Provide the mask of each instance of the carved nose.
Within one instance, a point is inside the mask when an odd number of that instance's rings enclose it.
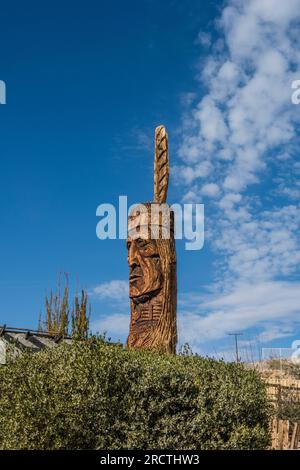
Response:
[[[137,251],[135,245],[134,247],[134,243],[132,243],[129,250],[128,257],[128,262],[130,267],[134,267],[138,265],[139,265],[137,255]]]

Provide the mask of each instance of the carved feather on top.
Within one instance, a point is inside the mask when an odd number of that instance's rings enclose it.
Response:
[[[168,135],[164,126],[160,125],[155,130],[155,151],[154,174],[154,202],[159,203],[166,203],[168,187],[169,177],[169,165],[168,142]]]

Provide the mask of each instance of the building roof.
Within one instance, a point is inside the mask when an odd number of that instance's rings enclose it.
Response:
[[[0,327],[0,364],[5,364],[6,360],[5,355],[6,349],[6,345],[11,344],[16,349],[16,353],[31,349],[33,352],[37,352],[43,349],[55,347],[62,342],[70,342],[72,341],[71,337],[55,333],[48,333],[35,330],[8,327],[5,325]]]

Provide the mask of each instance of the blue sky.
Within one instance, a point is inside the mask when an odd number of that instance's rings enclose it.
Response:
[[[184,250],[184,242],[178,242],[179,322],[179,344],[188,341],[194,349],[205,354],[231,354],[233,339],[226,334],[233,330],[244,331],[241,343],[249,354],[256,354],[260,347],[289,346],[300,334],[300,288],[299,133],[300,107],[291,104],[291,81],[300,78],[299,0],[201,1],[88,1],[84,2],[11,2],[2,8],[0,79],[7,84],[7,104],[0,106],[1,207],[0,323],[31,328],[36,326],[39,311],[43,308],[44,296],[55,284],[59,271],[69,272],[71,286],[85,287],[91,294],[93,329],[100,331],[107,330],[111,338],[125,340],[129,322],[126,250],[124,240],[99,241],[96,237],[96,207],[103,202],[117,204],[119,195],[128,195],[130,204],[152,198],[153,138],[154,128],[162,122],[167,126],[170,138],[171,178],[169,202],[200,202],[206,205],[206,239],[204,249],[197,252]]]

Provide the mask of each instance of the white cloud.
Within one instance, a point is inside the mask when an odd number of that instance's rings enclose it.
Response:
[[[104,303],[106,307],[101,307],[107,309],[105,314],[95,317],[93,316],[91,323],[91,329],[93,333],[101,333],[99,334],[107,333],[107,337],[111,337],[114,342],[120,340],[123,342],[125,341],[129,331],[130,315],[129,290],[129,285],[128,281],[122,280],[110,280],[112,281],[105,282],[93,288],[90,294],[93,300],[100,300]],[[118,313],[107,313],[107,311],[111,311],[117,304]],[[99,306],[97,308],[98,311]]]
[[[219,192],[219,188],[217,184],[213,183],[209,183],[202,186],[201,191],[202,195],[214,198],[214,197],[218,196]]]
[[[129,296],[129,292],[128,281],[120,280],[114,280],[107,282],[103,283],[93,288],[91,294],[99,298],[105,299],[110,299],[123,300]]]
[[[188,184],[192,183],[195,179],[200,178],[204,178],[208,176],[212,170],[212,164],[208,161],[203,161],[193,166],[173,166],[172,173],[175,177],[175,181],[180,182],[184,181],[187,185]]]
[[[242,197],[240,194],[236,193],[228,193],[220,200],[219,205],[222,210],[229,210],[233,209],[234,205],[240,202],[242,198]]]
[[[188,342],[195,347],[213,340],[217,346],[217,340],[223,338],[228,332],[245,330],[255,326],[263,328],[263,333],[259,336],[262,342],[270,341],[276,338],[285,337],[292,334],[293,329],[290,325],[300,325],[300,282],[294,282],[271,281],[256,283],[239,283],[228,293],[210,296],[206,300],[193,306],[193,311],[183,311],[179,317],[179,337],[181,343]]]
[[[262,344],[268,343],[276,339],[280,339],[293,336],[294,332],[293,330],[294,329],[289,326],[279,325],[281,326],[271,326],[267,329],[258,335],[258,339]]]
[[[299,107],[291,104],[291,84],[300,72],[300,37],[298,25],[300,18],[300,0],[228,0],[218,21],[219,40],[211,46],[211,53],[200,67],[202,73],[196,78],[207,87],[207,94],[191,101],[189,114],[185,111],[182,143],[178,155],[182,162],[178,174],[181,183],[189,185],[184,201],[207,195],[215,198],[214,210],[205,214],[213,250],[218,256],[218,266],[214,292],[210,298],[196,307],[191,295],[180,320],[182,336],[196,345],[207,340],[217,340],[233,329],[247,329],[259,325],[263,329],[260,340],[265,341],[287,336],[295,325],[300,327],[299,283],[295,281],[300,266],[300,207],[291,201],[299,201],[299,117]],[[204,183],[197,177],[197,166],[204,161],[210,163],[210,171],[206,174]],[[268,182],[268,192],[249,193],[251,185]]]
[[[200,44],[205,47],[209,47],[211,44],[211,35],[208,33],[204,32],[200,32],[198,35],[196,42],[196,43]]]
[[[253,216],[250,210],[244,207],[232,207],[228,202],[224,205],[223,199],[221,203],[224,209],[223,216],[214,232],[214,245],[218,252],[226,257],[226,270],[232,280],[241,280],[250,282],[255,279],[267,280],[282,276],[286,276],[297,271],[300,261],[300,246],[299,242],[300,224],[300,209],[296,206],[292,205],[268,211],[261,211]]]
[[[213,144],[218,143],[216,142],[224,143],[228,135],[228,129],[224,120],[224,117],[222,112],[215,102],[210,96],[205,96],[199,104],[194,114],[194,116],[199,122],[201,128],[202,136],[205,142]]]
[[[107,336],[112,338],[115,341],[119,340],[124,341],[129,332],[130,312],[126,314],[121,313],[102,316],[91,323],[91,329],[94,333],[98,332],[100,334],[107,333]]]
[[[217,159],[223,160],[223,165],[209,175],[212,183],[223,181],[223,190],[243,191],[252,183],[257,182],[266,163],[267,153],[275,150],[278,145],[288,145],[295,136],[299,119],[296,106],[291,105],[291,83],[300,68],[300,39],[296,22],[300,15],[300,0],[288,0],[284,2],[280,0],[250,0],[246,2],[242,0],[231,0],[223,10],[219,23],[219,31],[223,36],[223,49],[217,48],[207,60],[198,79],[207,84],[208,92],[190,112],[190,129],[185,118],[184,138],[179,154],[184,161],[197,165],[204,155],[213,162]]]
[[[182,144],[178,153],[180,161],[173,172],[176,181],[188,187],[182,201],[198,202],[202,195],[214,198],[214,210],[206,215],[211,242],[219,261],[214,288],[208,296],[186,295],[179,308],[179,343],[189,342],[195,350],[201,351],[202,344],[208,341],[218,342],[230,331],[258,327],[262,330],[259,336],[260,341],[265,342],[289,336],[300,323],[300,283],[296,281],[300,263],[300,207],[293,202],[299,195],[299,162],[295,161],[299,154],[299,107],[291,104],[291,84],[300,72],[300,36],[297,22],[300,18],[300,0],[228,0],[218,21],[219,39],[212,45],[212,35],[201,32],[196,40],[212,52],[198,69],[202,71],[197,78],[207,89],[207,94],[197,97],[196,93],[185,94],[183,99],[185,108]],[[112,335],[126,336],[128,332],[129,313],[102,317],[94,323],[99,331],[107,330]],[[93,295],[106,299],[128,299],[128,282],[116,280],[94,287]],[[271,180],[272,186],[269,194],[249,195],[249,188],[267,179]],[[148,137],[141,134],[137,140],[143,147],[149,144]],[[288,201],[278,201],[276,196],[289,197]],[[267,199],[268,209],[264,208]]]

